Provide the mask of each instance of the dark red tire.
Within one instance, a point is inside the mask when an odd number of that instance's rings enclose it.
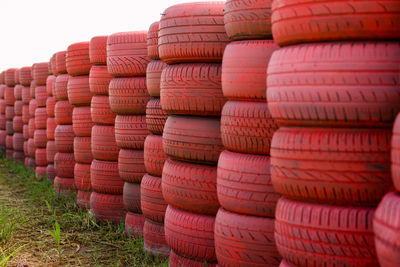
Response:
[[[13,150],[19,152],[24,150],[24,142],[25,140],[22,133],[14,133],[12,139],[13,139],[12,144],[13,142]]]
[[[149,94],[153,97],[160,97],[160,91],[161,75],[163,70],[167,65],[166,63],[160,60],[151,60],[147,67],[146,74],[146,86]]]
[[[84,164],[76,163],[74,167],[74,176],[75,186],[78,190],[85,191],[92,191],[91,180],[91,164]]]
[[[127,211],[134,213],[142,213],[141,208],[140,184],[137,183],[133,183],[125,182],[123,188],[123,196],[124,206]]]
[[[11,120],[6,120],[6,131],[7,135],[8,135],[12,136],[14,133],[13,125],[13,121]]]
[[[67,73],[66,62],[66,57],[67,51],[60,51],[56,53],[56,73],[58,76]]]
[[[24,105],[23,107],[22,118],[24,125],[29,123],[30,116],[29,111],[29,105]],[[4,116],[4,120],[5,119],[5,115],[0,114],[0,116]],[[0,123],[1,125],[1,121]]]
[[[38,87],[39,86],[46,85],[46,81],[49,74],[48,67],[49,62],[43,62],[41,63],[36,63],[32,65],[32,77]]]
[[[372,222],[375,208],[354,207],[332,206],[299,202],[281,198],[278,202],[275,223],[275,239],[276,245],[280,254],[287,262],[296,266],[379,266],[375,252],[373,227]]]
[[[74,107],[72,116],[73,128],[74,132],[76,136],[85,137],[90,137],[91,135],[92,128],[94,124],[92,121],[91,117],[90,104],[89,106],[81,107]]]
[[[121,148],[130,149],[134,149],[138,150],[144,148],[144,143],[145,139],[149,133],[147,129],[146,120],[146,115],[117,115],[115,122],[115,137],[117,145]]]
[[[6,106],[7,106],[5,101],[4,99],[0,99],[0,110],[1,114],[5,114]]]
[[[217,167],[188,163],[168,159],[165,163],[162,175],[162,191],[164,199],[168,204],[181,209],[196,213],[214,215],[217,213],[219,206],[217,195],[217,187],[216,183],[217,177]]]
[[[214,233],[216,255],[220,266],[255,266],[259,267],[266,266],[278,266],[281,260],[281,256],[279,254],[275,244],[274,233],[274,218],[269,218],[245,215],[230,212],[221,208],[216,215]]]
[[[48,163],[54,163],[54,159],[55,155],[57,152],[55,144],[55,141],[49,140],[47,141],[46,150],[46,158]]]
[[[47,123],[47,113],[46,108],[42,107],[38,107],[35,111],[35,125],[36,129],[46,129]],[[22,119],[21,117],[21,121],[22,123]]]
[[[168,64],[187,62],[221,62],[224,49],[229,40],[224,28],[223,13],[225,3],[224,1],[206,3],[202,2],[179,4],[167,8],[161,18],[159,28],[159,55],[162,60]]]
[[[13,127],[14,133],[22,133],[23,129],[23,125],[24,125],[22,120],[22,116],[15,116],[12,123]]]
[[[45,86],[37,86],[35,89],[35,96],[36,102],[38,107],[46,107],[46,103],[48,95],[47,94],[47,90]]]
[[[165,123],[167,119],[168,115],[162,110],[161,106],[160,99],[154,98],[156,99],[152,99],[147,103],[146,110],[146,120],[147,128],[151,133],[159,135],[162,135]]]
[[[395,42],[346,42],[311,44],[292,46],[282,48],[275,52],[271,58],[268,69],[267,92],[268,105],[272,116],[282,125],[316,126],[321,127],[392,127],[395,117],[400,110],[400,88],[398,84],[398,66],[400,62],[400,44]],[[372,74],[374,79],[370,80]]]
[[[91,193],[93,193],[89,191],[85,191],[77,190],[77,204],[80,209],[84,209],[86,210],[90,209],[90,201]]]
[[[178,254],[172,250],[171,249],[169,256],[169,267],[181,267],[185,266],[196,267],[204,267],[206,262],[207,266],[208,267],[218,267],[218,265],[217,264],[213,262],[209,262],[205,260],[197,260],[185,257]]]
[[[29,87],[32,80],[32,68],[31,66],[28,66],[20,68],[19,74],[19,78],[20,84],[24,85],[22,86],[27,86]]]
[[[29,105],[29,103],[32,98],[30,94],[30,88],[29,86],[25,86],[24,88],[23,86],[22,93],[22,100],[24,104],[25,105]]]
[[[127,182],[134,183],[140,183],[144,174],[146,173],[144,162],[144,154],[143,150],[135,150],[121,149],[119,153],[118,162],[119,176],[120,174],[121,179]]]
[[[93,158],[91,150],[91,137],[75,137],[74,140],[74,149],[73,147],[74,153],[75,161],[79,163],[91,164]]]
[[[382,198],[392,187],[390,171],[390,151],[391,129],[333,128],[315,128],[283,127],[276,132],[273,139],[271,149],[271,179],[276,191],[286,197],[295,200],[339,205],[376,206]]]
[[[0,146],[5,147],[6,145],[6,138],[7,134],[5,130],[0,130]],[[24,144],[24,148],[25,150],[25,146]]]
[[[114,77],[145,76],[147,64],[151,61],[147,56],[147,31],[133,31],[131,32],[125,32],[115,33],[109,36],[107,42],[107,65],[109,73]]]
[[[70,75],[66,74],[62,74],[58,76],[57,77],[55,83],[55,92],[54,96],[56,101],[64,100],[68,100],[68,91],[67,89],[68,81],[71,77]]]
[[[143,229],[143,233],[144,251],[149,253],[155,257],[168,258],[170,249],[165,239],[164,226],[162,223],[155,222],[146,218]]]
[[[34,137],[35,125],[35,119],[33,118],[32,117],[29,121],[28,125],[29,131],[29,138],[33,138]]]
[[[13,106],[6,106],[5,115],[6,120],[10,120],[12,121],[15,115],[14,108]]]
[[[46,88],[47,94],[49,97],[53,96],[53,92],[55,88],[55,86],[56,76],[54,75],[49,75],[47,78],[46,84]]]
[[[40,180],[46,177],[46,174],[47,166],[36,166],[35,171],[35,176],[37,180]]]
[[[109,221],[115,224],[120,224],[124,219],[126,212],[125,208],[124,210],[122,195],[117,195],[103,194],[92,191],[90,199],[90,210],[94,217],[98,220],[102,222],[107,222]]]
[[[89,88],[89,77],[88,75],[84,75],[82,76],[70,77],[68,81],[67,87],[68,97],[69,102],[74,106],[89,106],[91,102],[92,96],[92,95]]]
[[[73,153],[63,153],[57,152],[54,159],[54,166],[56,170],[56,175],[60,177],[69,178],[74,178],[74,168],[75,164],[74,155]]]
[[[125,232],[128,237],[136,238],[142,236],[143,236],[143,230],[145,219],[145,217],[141,214],[137,214],[129,212],[126,213],[125,226]]]
[[[61,100],[63,101],[57,101],[56,105],[55,106],[55,119],[57,124],[60,125],[72,125],[72,116],[74,107],[66,100]]]
[[[37,107],[37,103],[35,99],[31,99],[29,103],[29,113],[32,119],[35,115],[35,111]]]
[[[25,155],[24,152],[18,151],[14,151],[13,154],[13,159],[15,162],[19,162],[23,163],[25,159]]]
[[[36,158],[35,157],[36,146],[35,146],[33,138],[29,138],[31,139],[28,139],[28,156],[32,158]],[[6,140],[7,142],[7,139]]]
[[[74,179],[72,178],[65,178],[57,176],[56,176],[54,180],[54,185],[53,187],[56,194],[60,195],[69,196],[71,193],[76,191],[74,184]]]
[[[400,264],[400,246],[398,237],[400,232],[399,227],[400,224],[398,215],[400,214],[400,194],[397,192],[392,192],[385,195],[385,196],[379,205],[375,213],[373,221],[373,227],[375,235],[375,245],[380,266],[384,267],[399,266]]]
[[[4,93],[4,98],[6,102],[7,105],[9,106],[13,106],[16,100],[14,94],[14,87],[6,87]]]
[[[71,125],[57,125],[55,132],[55,142],[56,148],[58,152],[69,153],[73,153],[74,151],[73,142],[74,144],[74,138],[75,136],[73,130],[73,126]]]
[[[118,161],[119,148],[115,140],[115,133],[114,126],[110,126],[94,125],[92,129],[92,135],[91,144],[92,154],[94,159],[109,161]]]
[[[36,167],[35,159],[33,158],[28,158],[28,167],[32,169]]]
[[[46,131],[47,139],[50,140],[54,140],[55,138],[55,130],[57,126],[55,118],[49,117],[47,118],[46,127]]]
[[[47,166],[48,162],[47,161],[47,155],[46,148],[37,148],[35,152],[35,157],[36,165],[39,166]],[[42,170],[43,173],[45,173],[45,168],[44,171]]]
[[[159,21],[152,23],[149,28],[147,35],[147,54],[149,58],[153,60],[157,60],[159,59],[158,46],[158,41],[159,25]]]
[[[292,45],[298,43],[318,42],[342,40],[387,40],[389,39],[398,40],[400,36],[398,29],[395,25],[400,25],[399,12],[399,5],[397,1],[389,0],[377,0],[372,2],[365,0],[350,3],[334,0],[327,0],[315,2],[305,0],[292,2],[290,1],[278,0],[280,1],[273,1],[271,18],[274,40],[281,46]]]
[[[270,146],[273,134],[279,127],[275,120],[271,116],[267,103],[261,102],[228,101],[225,105],[222,111],[221,122],[221,137],[223,145],[229,150],[241,153],[260,154],[268,155],[270,151]]]
[[[4,77],[5,83],[6,85],[11,87],[15,86],[15,73],[17,69],[15,68],[10,68],[5,71],[5,75]]]
[[[162,72],[160,86],[161,90],[160,97],[163,111],[168,114],[190,115],[207,116],[220,116],[222,108],[226,100],[222,93],[221,78],[221,64],[201,63],[184,64],[170,65],[165,67]]]
[[[53,164],[48,164],[46,170],[46,176],[47,180],[51,181],[55,181],[54,180],[56,176],[56,174],[55,169]]]
[[[109,97],[105,95],[95,95],[92,97],[91,106],[91,116],[93,123],[103,125],[114,125],[115,123],[116,114],[112,112],[109,101]]]
[[[215,216],[202,215],[191,213],[177,209],[170,205],[168,205],[166,212],[164,225],[166,241],[173,250],[183,255],[196,259],[217,261],[216,260],[214,241],[214,230]]]
[[[146,218],[151,220],[155,222],[164,223],[165,212],[168,204],[165,201],[162,194],[161,183],[161,178],[149,175],[150,174],[145,174],[140,185],[141,206],[141,210],[143,214]]]
[[[30,86],[30,95],[33,100],[35,97],[35,89],[37,86],[34,79],[33,81],[32,79]]]
[[[108,36],[96,36],[91,38],[89,45],[89,53],[90,63],[96,65],[106,65],[107,61],[107,42]]]
[[[66,59],[66,67],[68,74],[72,76],[87,75],[89,74],[92,64],[90,63],[89,54],[89,42],[78,42],[80,43],[75,43],[68,46],[67,50]]]
[[[397,117],[393,126],[393,133],[391,143],[391,170],[392,178],[394,186],[397,191],[400,191],[400,116],[397,116]]]
[[[144,147],[144,164],[147,172],[154,176],[161,177],[162,175],[163,167],[165,162],[169,157],[164,153],[162,143],[162,136],[154,135],[148,135],[145,140]]]
[[[4,114],[0,114],[0,130],[5,130],[6,128],[6,123],[7,119],[6,121],[5,116]]]
[[[34,143],[37,148],[45,148],[47,144],[47,134],[45,129],[36,129],[34,133]]]
[[[55,117],[55,108],[56,102],[54,98],[50,96],[50,97],[47,98],[46,103],[46,108],[47,116],[51,117]]]
[[[215,165],[218,161],[219,155],[223,148],[220,132],[220,122],[219,118],[196,117],[182,116],[169,116],[164,127],[163,140],[163,148],[165,153],[173,159]]]
[[[112,76],[108,73],[107,66],[105,65],[103,66],[92,66],[89,76],[89,84],[90,92],[94,95],[108,95],[109,84],[112,80]]]
[[[90,173],[91,171],[91,184],[94,191],[99,193],[110,194],[123,194],[124,182],[119,176],[118,169],[118,162],[114,161],[101,161],[96,159],[92,161],[91,168]]]
[[[124,77],[122,78],[113,78],[109,85],[109,99],[111,110],[115,113],[121,115],[140,115],[145,114],[147,102],[151,99],[146,87],[146,77]]]
[[[16,70],[14,74],[14,78],[16,85],[17,86],[18,86],[20,82],[19,81],[19,75],[20,69],[19,68],[17,69]]]
[[[23,102],[20,100],[16,100],[14,103],[15,114],[18,116],[22,116]]]

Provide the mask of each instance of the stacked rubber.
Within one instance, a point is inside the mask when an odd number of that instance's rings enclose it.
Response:
[[[26,67],[19,68],[19,80],[21,87],[22,85],[21,92],[21,97],[23,105],[22,107],[23,137],[24,139],[23,148],[25,156],[25,165],[29,167],[34,167],[34,163],[35,161],[34,157],[30,157],[28,142],[29,144],[29,123],[31,116],[29,110],[29,104],[32,98],[30,91],[30,87],[32,80],[32,69],[31,65]]]
[[[267,67],[272,53],[279,48],[272,39],[270,24],[270,1],[264,1],[251,0],[246,2],[235,0],[228,0],[225,5],[224,16],[225,28],[229,37],[232,42],[228,44],[225,50],[222,63],[222,90],[224,95],[228,100],[222,109],[221,122],[221,138],[225,149],[221,154],[218,162],[217,177],[217,187],[218,199],[221,206],[216,216],[214,237],[215,241],[216,254],[219,266],[278,266],[281,260],[274,240],[275,207],[280,196],[273,188],[270,175],[270,146],[273,134],[278,129],[278,125],[271,116],[265,99],[267,90],[266,85]]]
[[[36,151],[36,147],[34,143],[35,121],[35,113],[37,106],[37,102],[35,98],[35,91],[36,85],[34,80],[33,79],[33,71],[31,66],[31,76],[32,78],[29,89],[30,96],[29,105],[28,110],[29,108],[29,113],[28,132],[28,136],[27,149],[29,158],[28,161],[28,165],[30,168],[35,169],[36,167],[36,161],[35,157]]]
[[[391,128],[396,115],[400,110],[400,93],[398,69],[400,62],[400,33],[395,25],[399,23],[398,4],[393,1],[379,0],[373,2],[365,0],[355,1],[324,0],[316,2],[276,0],[272,2],[272,35],[281,48],[273,53],[268,66],[267,79],[267,101],[272,117],[278,121],[281,127],[274,135],[271,145],[271,178],[275,190],[284,196],[278,200],[275,216],[275,238],[278,250],[286,263],[297,266],[379,266],[376,254],[372,221],[376,206],[382,198],[392,187],[390,168],[390,152]],[[378,233],[377,249],[381,263],[390,266],[385,264],[391,246],[388,238],[390,226],[385,220],[396,217],[396,209],[391,200],[392,193],[384,200],[376,218],[385,224],[383,230],[378,230],[381,225],[373,225]]]
[[[116,144],[114,127],[116,114],[112,113],[109,101],[109,84],[112,78],[109,74],[106,66],[107,60],[107,42],[108,36],[100,36],[91,38],[90,45],[90,61],[93,65],[90,71],[90,77],[89,81],[90,87],[90,91],[93,95],[91,103],[91,117],[94,124],[91,137],[91,149],[93,158],[90,177],[92,190],[90,201],[90,209],[92,214],[100,221],[110,221],[119,224],[124,218],[126,212],[124,206],[122,193],[123,189],[123,182],[119,176],[118,169],[118,157],[119,149]]]
[[[15,73],[17,69],[13,68],[5,70],[5,80],[6,86],[4,90],[4,96],[6,107],[5,105],[6,133],[7,133],[5,141],[6,145],[6,158],[12,160],[14,151],[13,142],[13,136],[14,132],[13,125],[13,119],[15,115],[14,106],[15,100],[14,91],[14,87],[16,84],[15,77]]]
[[[147,31],[136,31],[134,32],[124,32],[111,34],[107,41],[107,67],[110,74],[113,78],[110,83],[109,88],[109,100],[111,109],[113,113],[117,114],[115,121],[115,138],[117,146],[120,148],[117,164],[120,178],[123,186],[122,190],[124,205],[127,212],[125,223],[126,234],[133,237],[142,236],[143,232],[144,218],[142,214],[140,200],[140,185],[144,172],[144,159],[143,152],[145,139],[148,134],[146,123],[146,105],[150,98],[146,86],[146,69],[150,60],[147,55]]]
[[[168,257],[170,249],[165,239],[164,226],[164,220],[167,204],[164,199],[162,194],[161,185],[162,170],[167,157],[162,148],[162,134],[167,115],[162,111],[160,103],[160,81],[162,69],[167,65],[159,59],[158,48],[158,42],[159,22],[156,22],[151,25],[147,34],[147,55],[151,60],[147,67],[146,74],[146,85],[149,95],[152,97],[147,104],[146,111],[146,120],[147,128],[150,133],[146,138],[144,144],[144,165],[146,174],[142,178],[140,189],[140,195],[141,209],[145,218],[143,232],[144,250],[150,253],[154,256]],[[122,171],[124,171],[128,163],[125,159],[125,162],[120,162]]]
[[[220,131],[220,121],[221,111],[226,100],[222,93],[221,84],[221,63],[224,50],[229,40],[224,28],[223,17],[224,2],[212,2],[202,3],[198,2],[171,6],[165,10],[159,24],[159,34],[158,49],[160,58],[168,65],[162,69],[160,88],[160,99],[162,110],[169,115],[163,130],[162,145],[165,154],[169,157],[165,162],[162,173],[162,194],[168,206],[165,214],[164,225],[165,237],[174,260],[170,261],[170,266],[198,266],[217,266],[214,241],[214,231],[215,217],[219,207],[216,184],[217,176],[217,161],[223,148]]]
[[[5,71],[0,72],[0,149],[2,154],[6,154],[6,135],[7,137],[6,128],[6,124],[5,113],[6,105],[4,97],[6,85],[5,82]]]
[[[61,51],[56,53],[55,60],[55,65],[56,77],[53,95],[54,99],[56,102],[54,111],[56,126],[54,134],[55,145],[56,153],[54,157],[54,167],[56,175],[54,182],[54,190],[56,194],[60,194],[67,195],[75,191],[74,180],[74,174],[75,160],[73,147],[74,135],[72,121],[73,106],[70,103],[68,99],[68,82],[71,77],[67,70],[68,51]]]
[[[25,160],[24,146],[23,127],[23,123],[22,114],[23,110],[22,93],[23,86],[20,84],[19,77],[20,69],[16,69],[15,74],[14,72],[15,77],[14,96],[15,100],[14,105],[14,111],[15,115],[13,119],[13,128],[14,132],[13,137],[13,151],[14,149],[13,158],[16,163],[17,161],[24,162]]]

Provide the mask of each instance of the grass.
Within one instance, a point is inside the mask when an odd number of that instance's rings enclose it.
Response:
[[[54,194],[53,184],[47,180],[37,181],[33,172],[21,164],[8,161],[2,158],[0,164],[0,267],[4,264],[36,266],[168,266],[167,261],[153,257],[143,251],[143,241],[139,239],[130,239],[125,236],[123,224],[115,225],[110,223],[102,224],[93,219],[87,211],[79,209],[76,204],[76,196],[65,197]]]

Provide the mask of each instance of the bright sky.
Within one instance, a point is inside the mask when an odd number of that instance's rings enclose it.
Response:
[[[64,50],[71,44],[75,42],[88,41],[94,36],[101,35],[108,35],[116,32],[140,30],[147,30],[151,23],[160,19],[160,14],[168,7],[175,4],[189,2],[205,2],[210,0],[63,0],[0,0],[0,71],[13,67],[19,68],[25,66],[29,66],[36,62],[48,61],[53,53]]]

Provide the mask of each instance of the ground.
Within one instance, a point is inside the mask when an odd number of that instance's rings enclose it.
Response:
[[[133,266],[168,266],[167,261],[153,257],[143,252],[143,244],[141,239],[130,239],[125,236],[123,225],[102,224],[93,219],[87,211],[81,210],[77,207],[74,197],[61,197],[54,194],[52,183],[46,180],[38,181],[34,178],[34,173],[22,164],[17,164],[0,158],[0,266]]]

